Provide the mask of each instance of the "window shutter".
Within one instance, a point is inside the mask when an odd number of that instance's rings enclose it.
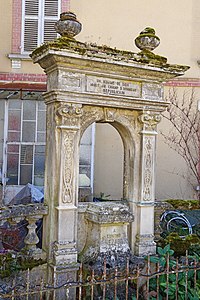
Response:
[[[39,0],[25,0],[25,12],[24,31],[24,51],[29,52],[36,48],[38,44],[38,25],[39,5]]]
[[[57,36],[57,34],[54,27],[55,23],[55,20],[45,20],[44,23],[44,42],[50,41],[55,39]]]
[[[39,10],[39,0],[25,0],[25,13],[26,17],[28,15],[33,15],[38,16]]]
[[[57,18],[58,16],[58,0],[45,0],[45,8],[44,10],[45,14],[44,12],[45,17],[48,16],[46,17],[50,16],[53,16]]]
[[[37,47],[38,28],[38,20],[34,20],[26,19],[25,21],[24,38],[24,51],[31,51]]]
[[[58,12],[59,0],[45,0],[44,13],[44,42],[48,41],[53,40],[57,37],[57,34],[54,28],[54,23],[55,25],[56,20],[58,20]]]
[[[24,52],[31,52],[43,42],[47,42],[48,41],[53,40],[58,36],[54,28],[54,24],[58,19],[60,11],[61,0],[23,0],[24,5],[23,12],[23,36],[22,41],[23,39],[23,44],[22,48]]]

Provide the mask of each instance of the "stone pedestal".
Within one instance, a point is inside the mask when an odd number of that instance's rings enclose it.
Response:
[[[117,202],[106,201],[106,202],[93,203],[89,204],[84,217],[88,220],[88,231],[86,243],[84,248],[80,256],[82,261],[91,265],[100,264],[99,268],[103,266],[101,264],[105,257],[107,262],[112,268],[117,263],[119,264],[126,263],[126,257],[130,255],[130,249],[128,239],[128,226],[134,219],[133,215],[127,205]]]
[[[154,205],[152,204],[147,205],[147,204],[141,205],[143,204],[138,204],[137,209],[137,211],[138,217],[140,221],[138,221],[139,225],[138,232],[136,236],[135,247],[135,251],[134,253],[141,256],[142,255],[152,254],[156,253],[156,245],[154,241],[154,225],[151,220],[154,220]]]

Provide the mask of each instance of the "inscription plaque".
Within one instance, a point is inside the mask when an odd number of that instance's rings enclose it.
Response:
[[[90,76],[86,76],[86,90],[87,92],[98,93],[106,95],[124,96],[127,97],[140,97],[141,95],[141,84],[137,82],[128,81],[124,80],[120,80],[103,78]]]
[[[161,86],[162,85],[150,83],[144,83],[142,87],[142,98],[152,100],[158,100],[156,101],[162,100],[163,92],[163,90]]]

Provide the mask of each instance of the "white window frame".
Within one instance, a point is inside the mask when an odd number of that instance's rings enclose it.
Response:
[[[3,164],[3,168],[2,166],[3,172],[2,181],[4,192],[5,194],[5,189],[6,187],[19,186],[24,186],[20,184],[20,166],[22,165],[20,161],[21,159],[21,145],[29,145],[33,147],[33,152],[32,173],[32,182],[29,183],[35,184],[34,183],[34,171],[35,163],[34,159],[35,153],[35,147],[38,146],[46,146],[46,141],[44,142],[38,142],[37,139],[37,134],[39,131],[37,130],[38,126],[38,121],[37,117],[38,113],[38,103],[36,99],[36,117],[35,124],[36,122],[35,131],[35,141],[33,142],[23,142],[22,139],[22,125],[23,121],[30,121],[28,120],[23,120],[23,101],[27,101],[25,100],[20,100],[22,101],[21,112],[21,124],[20,137],[20,141],[18,142],[8,142],[8,114],[9,110],[8,103],[8,98],[5,102],[5,109],[4,130],[4,147]],[[7,184],[7,165],[8,149],[8,145],[19,145],[18,170],[18,184],[14,185],[11,185]],[[39,110],[42,111],[46,112],[46,110]]]
[[[20,153],[22,144],[23,145],[29,145],[33,146],[33,151],[32,174],[32,182],[29,183],[35,184],[34,183],[34,176],[35,164],[34,160],[35,156],[35,146],[46,146],[46,141],[44,142],[39,142],[37,139],[37,133],[42,132],[40,133],[45,133],[42,131],[38,131],[38,107],[39,101],[35,100],[36,102],[36,114],[35,125],[36,123],[35,130],[35,141],[33,142],[23,142],[22,139],[22,125],[23,121],[29,121],[23,119],[23,109],[24,101],[27,101],[21,99],[22,103],[21,104],[21,120],[20,141],[18,142],[8,142],[8,122],[9,104],[8,106],[9,98],[5,99],[4,110],[4,145],[2,171],[2,177],[3,193],[4,197],[7,191],[11,191],[12,189],[19,188],[25,186],[20,184],[20,166],[22,165],[20,159],[21,161],[21,153]],[[7,179],[8,181],[7,174],[7,169],[8,149],[8,145],[19,145],[18,168],[18,180],[17,184],[8,184]],[[94,159],[95,143],[95,139],[96,123],[94,123],[90,126],[92,127],[91,134],[91,145],[90,143],[91,148],[90,157],[91,161],[90,168],[90,183],[91,193],[93,193],[94,185]],[[40,108],[40,112],[44,110]]]
[[[26,54],[30,53],[29,51],[25,51],[24,48],[24,44],[25,26],[25,20],[27,19],[34,20],[32,19],[38,20],[38,31],[37,42],[37,46],[39,46],[43,43],[44,39],[44,21],[50,19],[50,20],[55,19],[55,23],[59,18],[59,17],[61,10],[61,0],[58,0],[58,15],[49,17],[44,15],[45,1],[46,0],[37,0],[39,1],[38,16],[34,15],[25,15],[25,1],[27,0],[22,0],[22,21],[21,40],[21,54]]]

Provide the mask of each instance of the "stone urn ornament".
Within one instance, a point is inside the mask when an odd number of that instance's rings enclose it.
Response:
[[[159,46],[160,42],[160,38],[159,37],[155,35],[155,31],[153,28],[149,27],[148,27],[144,29],[135,40],[135,45],[142,51],[138,53],[138,61],[142,62],[143,63],[150,63],[162,65],[167,63],[167,58],[159,55],[157,55],[152,52],[155,48]]]
[[[68,11],[60,14],[60,18],[55,24],[55,30],[63,37],[72,38],[81,32],[82,26],[82,24],[76,19],[76,15],[72,12]]]
[[[155,30],[152,28],[148,27],[144,29],[135,40],[135,43],[138,48],[143,51],[145,50],[149,51],[153,51],[156,47],[158,47],[160,43],[160,39],[155,34]]]

